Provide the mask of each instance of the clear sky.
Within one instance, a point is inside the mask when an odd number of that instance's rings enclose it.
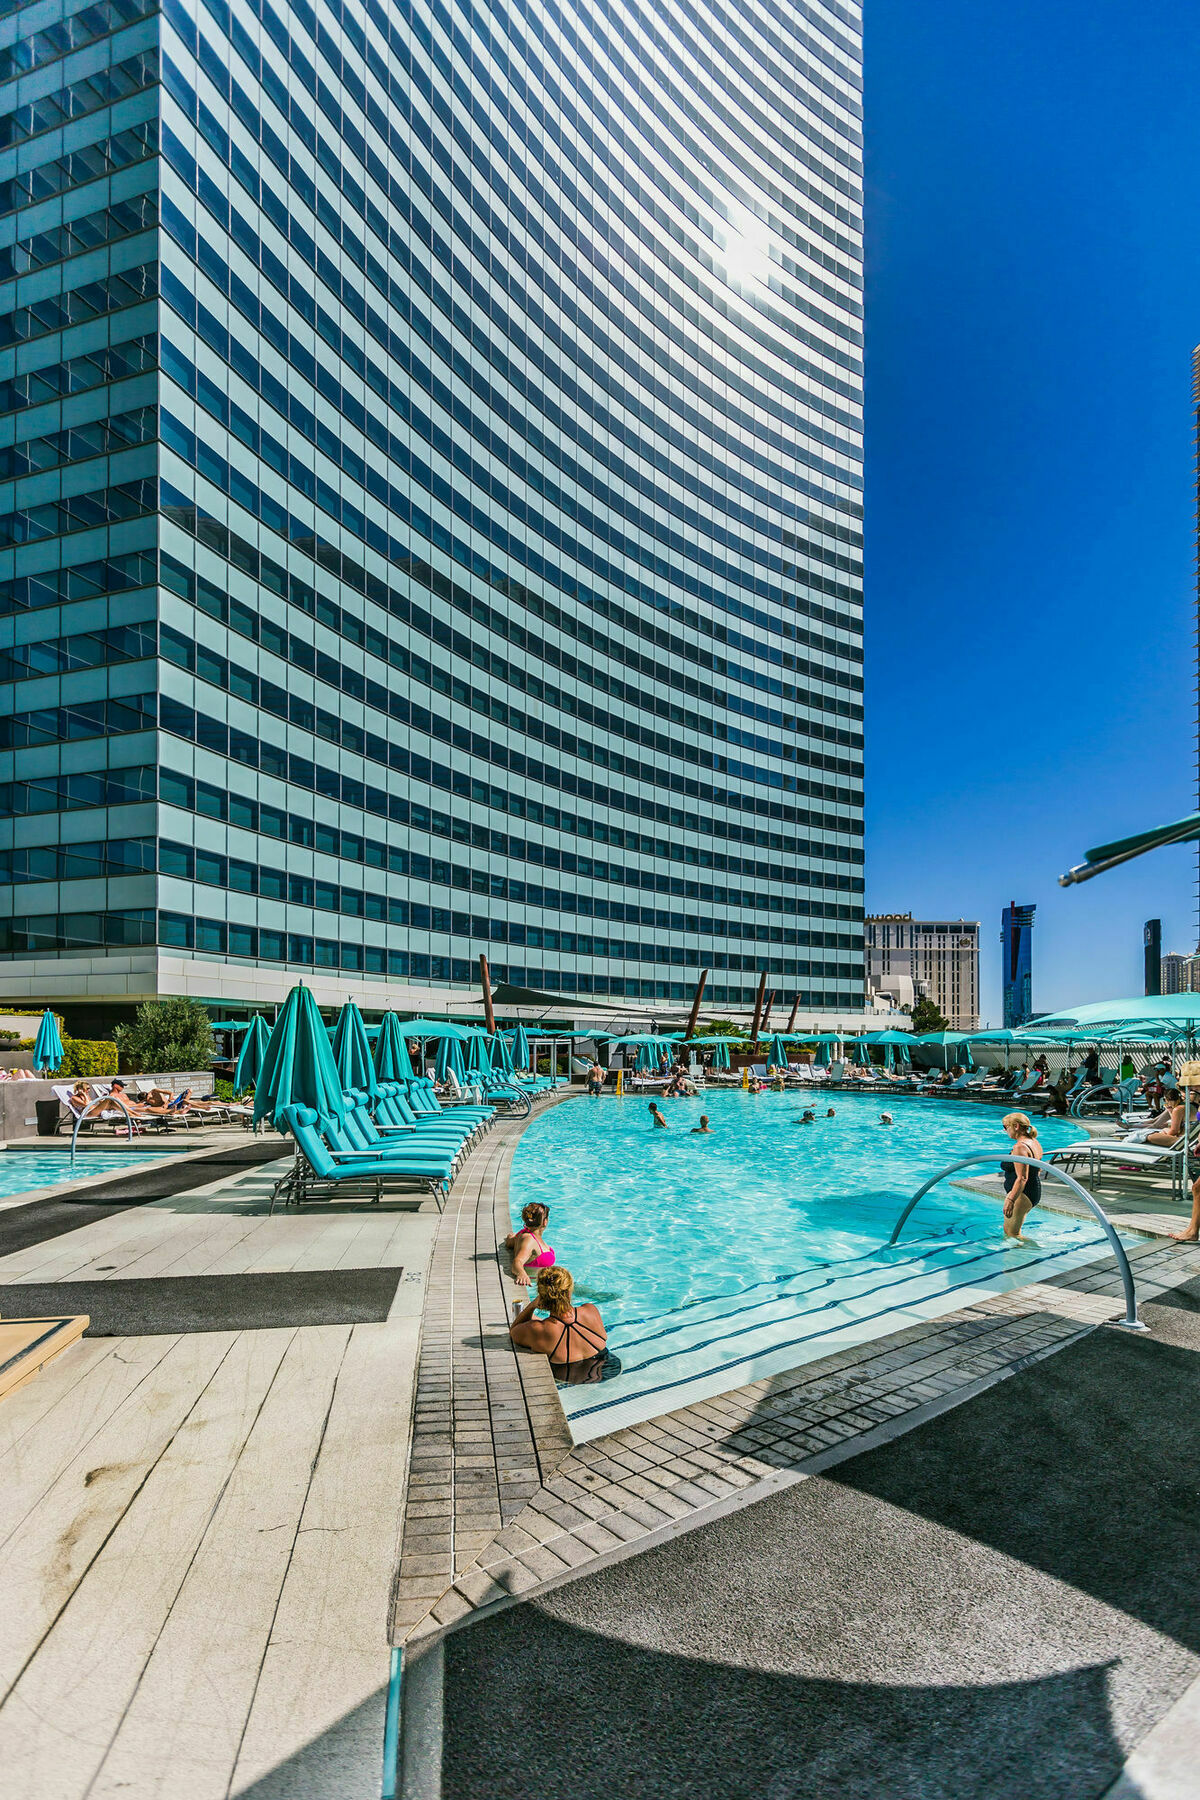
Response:
[[[1200,339],[1200,5],[1188,0],[867,0],[867,908],[982,920],[983,1017],[999,1021],[999,912],[1007,900],[1037,903],[1033,999],[1038,1010],[1142,991],[1141,923],[1160,915],[1167,949],[1192,949],[1196,940],[1194,847],[1160,851],[1084,886],[1060,890],[1056,878],[1090,846],[1184,814],[1195,806],[1192,348]]]

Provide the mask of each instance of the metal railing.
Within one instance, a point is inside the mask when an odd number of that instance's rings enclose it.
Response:
[[[1083,1200],[1102,1227],[1116,1258],[1123,1285],[1126,1311],[1123,1319],[1113,1322],[1126,1329],[1142,1331],[1149,1329],[1138,1317],[1135,1284],[1126,1252],[1114,1227],[1097,1201],[1080,1183],[1060,1169],[1039,1159],[1010,1154],[1005,1160],[1036,1169],[1044,1176],[1053,1176]],[[969,1156],[947,1166],[924,1183],[906,1204],[889,1239],[889,1246],[895,1245],[908,1218],[921,1199],[940,1181],[962,1169],[982,1163],[996,1163],[998,1150],[992,1149]]]

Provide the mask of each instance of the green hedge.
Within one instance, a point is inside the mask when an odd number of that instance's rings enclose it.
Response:
[[[63,1036],[63,1059],[56,1073],[59,1078],[99,1078],[116,1076],[118,1072],[117,1047],[114,1042],[106,1040],[77,1040]]]

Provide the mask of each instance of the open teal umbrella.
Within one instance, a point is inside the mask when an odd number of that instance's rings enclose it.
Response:
[[[56,1019],[48,1007],[43,1014],[33,1049],[33,1061],[35,1068],[45,1071],[58,1067],[63,1059],[63,1047]]]
[[[340,1010],[333,1041],[333,1056],[344,1090],[356,1088],[365,1090],[370,1098],[375,1098],[380,1090],[364,1021],[360,1011],[354,1001],[347,1001]]]
[[[461,1085],[465,1085],[466,1075],[460,1038],[456,1035],[452,1037],[442,1037],[438,1039],[435,1068],[438,1078],[444,1081],[452,1072]]]
[[[255,1015],[250,1024],[238,1058],[234,1078],[234,1091],[240,1093],[257,1086],[264,1056],[269,1040],[269,1031],[263,1015]]]
[[[376,1071],[381,1081],[408,1081],[415,1078],[406,1038],[395,1012],[388,1012],[383,1016],[376,1041],[374,1054]]]
[[[514,1062],[508,1042],[502,1033],[497,1032],[491,1040],[490,1049],[493,1068],[503,1074],[510,1075],[514,1074]]]
[[[513,1032],[511,1042],[512,1057],[515,1069],[528,1069],[531,1065],[531,1055],[529,1041],[524,1026],[518,1023]]]
[[[289,994],[272,1031],[264,1053],[255,1092],[253,1123],[273,1117],[288,1104],[304,1105],[316,1111],[320,1125],[344,1121],[346,1110],[342,1084],[334,1059],[327,1033],[311,989],[299,983]]]

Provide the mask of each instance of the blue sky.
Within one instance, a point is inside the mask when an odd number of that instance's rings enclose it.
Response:
[[[984,1017],[999,1019],[999,915],[1006,900],[1037,903],[1034,1004],[1040,1009],[1141,991],[1141,922],[1160,915],[1168,949],[1195,943],[1195,849],[1163,850],[1079,888],[1059,889],[1056,877],[1092,845],[1185,813],[1195,806],[1192,348],[1200,339],[1200,12],[1183,0],[1005,0],[869,0],[867,11],[867,907],[982,920]]]

